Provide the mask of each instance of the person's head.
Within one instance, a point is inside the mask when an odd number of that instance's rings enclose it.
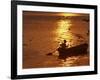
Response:
[[[65,43],[68,41],[64,40],[64,44]]]

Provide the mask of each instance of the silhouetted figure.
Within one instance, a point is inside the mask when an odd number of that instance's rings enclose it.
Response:
[[[67,41],[65,39],[61,45],[60,43],[60,48],[65,49],[69,46],[67,45],[66,44]]]
[[[68,41],[64,40],[62,44],[59,45],[61,46],[57,49],[59,53],[60,51],[63,55],[63,51],[64,51],[68,48],[68,44],[67,46],[66,43]]]
[[[65,39],[61,45],[60,43],[60,47],[58,49],[59,55],[59,59],[65,58],[63,57],[65,56],[63,56],[65,52],[68,47],[68,45],[66,45],[66,41],[67,42]]]

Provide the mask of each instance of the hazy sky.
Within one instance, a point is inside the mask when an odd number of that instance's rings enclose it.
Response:
[[[85,17],[89,16],[86,14],[74,13],[61,12],[42,12],[30,11],[23,11],[25,16],[87,16]]]

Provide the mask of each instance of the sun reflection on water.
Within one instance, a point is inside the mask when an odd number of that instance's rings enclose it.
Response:
[[[79,55],[81,56],[74,56],[66,58],[66,61],[63,61],[62,59],[62,64],[61,62],[60,66],[67,67],[73,66],[84,65],[89,65],[89,59],[88,55],[82,55],[84,56]]]
[[[65,19],[61,20],[59,20],[57,24],[58,26],[56,30],[56,36],[57,34],[56,39],[59,43],[60,44],[64,41],[62,40],[66,40],[68,45],[68,47],[74,47],[72,46],[77,45],[76,41],[77,43],[77,38],[76,38],[71,30],[71,26],[73,26],[71,20]],[[66,58],[66,61],[62,60],[61,61],[60,67],[61,66],[65,67],[66,65],[66,67],[70,66],[74,66],[78,65],[82,64],[80,65],[85,64],[89,64],[87,63],[81,62],[84,61],[88,60],[88,57],[86,56],[73,56],[71,57]],[[86,58],[85,59],[85,57],[86,57]]]
[[[71,21],[66,19],[67,20],[59,20],[58,24],[57,22],[58,26],[58,27],[56,31],[57,36],[56,39],[59,43],[62,43],[63,40],[66,40],[71,46],[72,42],[71,41],[73,38],[72,34],[70,30],[72,23],[71,25]]]

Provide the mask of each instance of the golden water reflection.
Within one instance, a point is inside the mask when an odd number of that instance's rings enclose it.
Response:
[[[84,65],[88,65],[89,63],[89,59],[88,55],[80,56],[82,55],[78,56],[74,56],[66,58],[66,61],[62,60],[61,64],[59,65],[61,66],[68,67],[73,66],[77,66],[82,65],[80,66]]]
[[[80,56],[73,56],[66,58],[66,61],[61,60],[58,59],[59,53],[57,52],[57,48],[59,47],[63,40],[66,40],[69,48],[70,47],[75,46],[82,43],[82,42],[86,42],[89,43],[89,16],[88,14],[64,13],[58,13],[40,12],[32,12],[24,11],[23,20],[23,68],[34,68],[51,67],[68,66],[72,66],[89,65],[89,55],[86,55],[84,56],[80,54]],[[50,56],[47,56],[48,53],[52,53],[54,55]]]
[[[55,37],[56,41],[58,41],[60,45],[63,41],[64,40],[66,40],[69,48],[70,47],[83,43],[82,42],[84,43],[85,42],[86,42],[84,38],[83,37],[79,39],[80,38],[76,38],[78,37],[77,34],[79,31],[77,29],[76,34],[73,34],[73,31],[71,30],[72,26],[74,26],[72,21],[69,19],[61,19],[63,20],[59,20],[57,23],[58,26],[55,33],[56,33],[56,39]],[[62,60],[61,61],[60,66],[65,66],[63,67],[67,66],[65,67],[71,66],[84,65],[88,65],[89,63],[89,55],[80,56],[82,55],[78,56],[73,56],[66,58],[66,61]],[[84,34],[81,34],[81,32],[79,33],[80,35],[78,36],[82,36],[83,35],[84,37]],[[59,55],[59,53],[55,52],[54,56],[55,55]],[[82,39],[84,41],[80,41],[80,42],[78,41]],[[88,39],[87,36],[85,36],[86,38],[87,39]],[[78,29],[76,26],[75,27]]]
[[[56,35],[56,41],[58,41],[60,45],[60,42],[61,44],[63,40],[66,40],[68,44],[70,44],[71,46],[72,42],[71,40],[73,39],[73,36],[70,30],[71,26],[72,25],[70,20],[59,20],[58,23],[58,28],[56,30],[57,37]]]

